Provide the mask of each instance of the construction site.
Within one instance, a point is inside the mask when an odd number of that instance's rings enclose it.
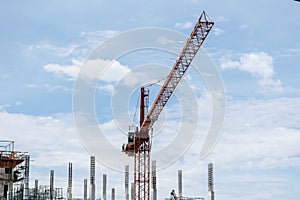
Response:
[[[127,144],[120,145],[120,149],[125,155],[133,158],[134,166],[134,175],[132,181],[129,176],[129,165],[124,166],[124,183],[124,200],[157,200],[157,194],[159,190],[157,183],[159,179],[156,174],[156,161],[151,159],[152,127],[157,120],[168,101],[171,97],[180,81],[212,28],[214,24],[207,14],[203,11],[190,35],[170,72],[166,77],[165,81],[151,106],[149,102],[149,89],[141,86],[140,91],[140,114],[139,125],[129,127]],[[0,162],[0,198],[4,200],[38,200],[75,199],[72,194],[73,166],[70,162],[68,167],[67,196],[63,196],[63,188],[56,188],[54,181],[54,170],[50,170],[49,185],[45,186],[39,185],[39,180],[35,180],[35,183],[33,187],[29,185],[30,169],[30,154],[27,152],[19,152],[15,150],[13,141],[1,141]],[[208,189],[207,198],[203,196],[195,197],[191,197],[183,193],[183,171],[178,168],[178,182],[177,180],[178,189],[170,189],[170,196],[165,198],[165,200],[215,200],[214,191],[213,164],[209,163],[207,167],[207,177]],[[89,200],[96,200],[95,187],[95,157],[91,155],[90,162],[90,175],[89,186],[87,179],[84,179],[83,197],[78,199]],[[101,199],[105,200],[109,199],[107,189],[107,175],[103,173],[103,190]],[[115,188],[110,188],[111,192],[110,199],[115,200]]]
[[[74,198],[72,186],[73,186],[73,168],[72,163],[69,163],[68,168],[68,173],[66,191],[66,196],[62,195],[64,194],[63,188],[56,188],[54,180],[54,170],[50,170],[49,185],[39,185],[39,180],[35,179],[33,187],[29,185],[30,167],[30,157],[28,153],[14,151],[13,147],[14,143],[13,141],[0,141],[0,142],[6,146],[1,146],[1,157],[0,192],[0,199],[5,200],[56,200],[60,199],[71,200],[96,200],[96,195],[95,191],[96,187],[95,180],[95,157],[91,156],[90,159],[90,173],[89,184],[88,179],[84,179],[83,198]],[[199,197],[188,197],[183,194],[183,170],[178,170],[178,177],[177,182],[178,188],[170,190],[170,196],[165,198],[165,200],[205,200],[204,195]],[[129,171],[129,167],[128,165],[124,167],[125,172],[124,175],[124,190],[118,192],[123,194],[125,200],[134,200],[135,193],[134,190],[134,183],[130,182]],[[206,196],[208,200],[214,200],[214,185],[213,164],[209,163],[207,167],[207,174],[208,192]],[[108,200],[106,199],[117,200],[115,195],[117,189],[113,188],[107,188],[107,174],[102,174],[102,198],[99,199]],[[157,200],[157,192],[158,188],[156,186],[157,179],[156,170],[156,160],[152,161],[151,174],[151,200]]]

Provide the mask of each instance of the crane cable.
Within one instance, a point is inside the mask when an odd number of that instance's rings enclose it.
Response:
[[[143,85],[142,87],[148,87],[146,88],[153,86],[153,85],[161,82],[167,78],[167,76],[154,82]],[[140,96],[139,96],[137,101],[134,114],[132,122],[132,124],[133,126],[137,115],[138,107],[140,99]]]
[[[154,82],[143,85],[142,87],[149,87],[153,86],[153,85],[161,82],[167,78],[167,76]]]
[[[139,95],[136,105],[134,114],[132,122],[133,127],[134,125],[135,119],[137,114],[139,102],[140,100],[140,95]]]

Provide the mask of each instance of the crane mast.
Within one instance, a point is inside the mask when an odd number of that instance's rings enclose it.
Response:
[[[177,86],[203,43],[214,24],[205,12],[203,11],[187,41],[183,49],[171,70],[153,103],[149,111],[148,112],[149,98],[149,89],[142,87],[140,93],[141,97],[140,102],[140,128],[134,127],[129,127],[128,138],[128,143],[122,147],[123,152],[134,157],[134,186],[135,200],[150,200],[150,164],[151,142],[151,129],[166,104],[172,95]]]

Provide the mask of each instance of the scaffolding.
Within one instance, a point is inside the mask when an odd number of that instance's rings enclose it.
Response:
[[[15,167],[23,162],[24,162],[27,152],[18,152],[14,151],[14,142],[12,141],[6,141],[0,140],[0,168],[5,169],[14,169]]]
[[[23,200],[24,191],[24,187],[23,184],[17,184],[19,185],[15,185],[12,191],[9,192],[11,193],[7,193],[7,197],[2,196],[1,199],[1,200],[5,200],[9,199],[14,200]]]
[[[29,169],[29,160],[30,158],[27,152],[18,152],[14,150],[14,141],[0,140],[0,199],[23,199],[27,200],[28,189]]]
[[[63,196],[63,189],[61,188],[50,188],[50,186],[39,186],[39,188],[38,189],[34,188],[31,188],[29,191],[29,200],[48,200],[53,199],[55,200],[64,199]]]

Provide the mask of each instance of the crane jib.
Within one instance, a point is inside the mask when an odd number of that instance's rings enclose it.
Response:
[[[171,71],[167,77],[164,83],[152,105],[143,122],[140,127],[140,130],[149,131],[159,116],[164,107],[172,95],[175,89],[182,78],[187,69],[203,43],[214,24],[204,11],[203,12],[188,39],[183,49],[175,63]]]

